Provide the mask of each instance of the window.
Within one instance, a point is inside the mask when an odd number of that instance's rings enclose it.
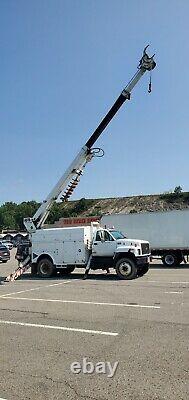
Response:
[[[99,231],[97,231],[96,236],[96,241],[101,241],[101,232]]]
[[[110,234],[106,231],[104,231],[104,240],[107,241],[113,241],[113,239]]]
[[[116,239],[124,239],[125,237],[121,232],[112,230],[111,231],[112,236]]]
[[[0,245],[0,249],[1,251],[4,250],[2,251],[7,250],[7,247],[4,245]]]
[[[113,237],[110,235],[108,231],[104,230],[99,230],[98,232],[97,230],[96,237],[96,241],[114,241]]]

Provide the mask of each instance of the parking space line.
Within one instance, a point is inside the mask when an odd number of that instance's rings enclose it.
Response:
[[[181,294],[184,292],[180,291],[166,291],[163,293],[170,294]]]
[[[150,280],[146,280],[145,283],[154,283],[169,284],[189,284],[189,281],[162,281]],[[143,282],[144,284],[144,281]]]
[[[38,324],[28,323],[13,321],[0,320],[0,324],[11,325],[16,325],[24,327],[31,327],[38,328],[51,329],[65,331],[69,331],[81,333],[97,334],[102,335],[114,336],[118,336],[118,333],[116,332],[110,332],[94,330],[77,328],[64,327],[62,326],[46,325]]]
[[[10,296],[12,297],[4,298],[5,299],[9,299],[26,301],[30,301],[47,302],[66,303],[74,304],[78,304],[106,306],[126,307],[143,308],[159,309],[162,307],[155,305],[143,305],[137,304],[121,303],[117,303],[97,302],[86,301],[68,300],[52,299],[32,298],[18,297]]]
[[[58,286],[65,284],[67,284],[80,280],[78,279],[73,280],[75,281],[69,280],[71,281],[66,281],[58,283],[42,286],[41,286],[34,288],[24,290],[10,293],[5,294],[0,296],[0,298],[2,298],[8,296],[19,294],[31,291],[39,290],[45,288],[51,287]]]

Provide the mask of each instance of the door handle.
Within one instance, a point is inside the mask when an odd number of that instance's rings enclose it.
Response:
[[[98,243],[94,243],[95,246],[99,244]]]

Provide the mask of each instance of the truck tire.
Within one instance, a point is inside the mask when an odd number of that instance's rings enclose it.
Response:
[[[137,268],[135,263],[132,259],[128,258],[122,258],[118,260],[116,264],[116,270],[117,276],[121,279],[128,280],[135,279],[137,276]]]
[[[75,267],[76,266],[68,266],[64,268],[61,268],[59,271],[61,275],[68,275],[72,273],[74,271]]]
[[[168,253],[166,254],[162,257],[162,261],[164,265],[164,266],[169,267],[175,267],[179,266],[179,265],[181,262],[182,261],[180,257],[179,256],[179,255],[172,253]]]
[[[32,276],[36,276],[37,274],[37,265],[35,264],[31,264],[31,274]]]
[[[141,277],[147,273],[149,269],[149,264],[147,264],[143,265],[139,270],[138,268],[138,276]]]
[[[37,270],[38,271],[38,275],[42,278],[49,278],[56,274],[56,268],[53,264],[50,259],[46,258],[42,258],[38,263]]]

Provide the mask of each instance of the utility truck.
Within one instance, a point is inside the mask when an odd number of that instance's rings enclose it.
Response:
[[[189,209],[184,210],[177,210],[158,212],[146,212],[133,214],[120,214],[104,215],[101,220],[101,224],[105,226],[116,226],[116,228],[121,230],[126,236],[137,236],[150,242],[151,252],[153,258],[160,257],[165,267],[175,267],[180,265],[183,260],[185,262],[189,255]]]
[[[93,147],[93,146],[106,127],[126,100],[130,100],[132,90],[146,71],[151,71],[155,68],[156,64],[153,57],[149,57],[146,51],[147,45],[143,51],[143,55],[139,63],[137,71],[128,84],[123,90],[111,108],[68,168],[50,193],[40,206],[33,217],[24,219],[24,224],[29,234],[30,239],[28,245],[21,246],[18,251],[16,256],[19,262],[19,266],[14,273],[8,276],[5,280],[10,281],[15,279],[31,267],[33,271],[44,277],[52,276],[57,269],[64,269],[65,272],[70,271],[76,266],[85,267],[85,277],[90,269],[103,268],[108,264],[111,267],[115,267],[118,275],[125,279],[131,279],[146,272],[148,268],[149,243],[138,240],[125,239],[121,234],[98,228],[93,225],[89,228],[84,227],[71,229],[65,228],[44,229],[44,224],[47,218],[53,203],[58,200],[67,201],[77,186],[86,164],[94,157],[104,155],[103,149]],[[149,86],[149,93],[151,90],[151,80]]]
[[[124,235],[114,229],[110,230],[104,229],[97,223],[91,223],[91,226],[86,226],[63,228],[40,229],[31,234],[32,250],[30,254],[33,273],[38,273],[39,277],[46,278],[53,276],[58,271],[65,275],[74,271],[75,267],[86,269],[87,265],[92,269],[100,269],[115,268],[118,277],[124,279],[132,279],[145,274],[148,270],[150,251],[148,242],[140,240],[126,239]],[[23,258],[23,253],[18,250],[17,258],[21,263],[27,254]],[[28,247],[24,249],[29,254]]]

